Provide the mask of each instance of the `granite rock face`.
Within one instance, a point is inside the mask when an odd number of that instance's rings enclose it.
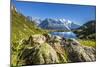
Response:
[[[40,64],[46,64],[59,63],[60,62],[57,52],[56,53],[55,49],[51,48],[53,47],[51,46],[47,43],[46,44],[46,40],[45,36],[41,35],[32,35],[34,36],[30,36],[28,40],[24,42],[27,42],[22,45],[25,45],[26,43],[27,47],[25,47],[20,57],[20,61],[19,64],[25,65]]]
[[[93,47],[88,47],[80,45],[80,43],[79,43],[75,40],[74,40],[71,42],[67,45],[66,44],[66,49],[68,54],[69,62],[89,62],[97,60],[96,59],[96,55],[95,57],[96,53],[95,55],[96,51]]]
[[[30,36],[28,40],[24,40],[23,42],[23,46],[24,44],[25,46],[23,50],[20,54],[20,61],[18,63],[22,65],[26,65],[41,64],[48,64],[59,63],[63,63],[78,62],[86,62],[95,61],[96,59],[95,52],[96,54],[95,50],[96,52],[95,48],[92,47],[82,46],[77,40],[73,39],[67,40],[58,36],[42,35],[34,35]]]

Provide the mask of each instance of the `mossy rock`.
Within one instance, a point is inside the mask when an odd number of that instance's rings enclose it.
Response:
[[[23,65],[27,65],[40,64],[46,64],[59,63],[58,56],[57,58],[57,53],[55,51],[51,46],[46,43],[43,43],[43,44],[32,47],[26,47],[23,51],[21,56],[20,59],[19,66],[21,62],[22,66]],[[24,62],[23,64],[22,62],[23,60]]]

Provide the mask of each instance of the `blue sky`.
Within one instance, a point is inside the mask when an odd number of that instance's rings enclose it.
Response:
[[[32,2],[22,2],[16,1],[18,2],[13,2],[18,11],[19,11],[26,16],[31,16],[37,18],[43,19],[48,18],[52,18],[56,19],[56,18],[61,19],[65,18],[63,19],[68,19],[74,22],[79,24],[83,24],[88,21],[91,20],[95,20],[96,18],[95,14],[96,10],[95,11],[96,7],[94,6],[88,6],[84,5],[86,6],[78,5],[64,4],[54,4],[46,3]]]

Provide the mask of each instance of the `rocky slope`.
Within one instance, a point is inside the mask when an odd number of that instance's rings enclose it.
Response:
[[[95,48],[91,47],[84,46],[80,46],[82,45],[75,40],[73,40],[73,41],[68,44],[67,43],[66,49],[68,53],[68,55],[70,62],[86,62],[95,61],[96,60],[95,56],[96,57],[95,55],[96,51],[95,53]]]
[[[94,20],[90,20],[92,21],[89,21],[81,26],[81,27],[74,31],[77,35],[79,38],[84,39],[96,39],[96,21]]]
[[[58,36],[54,36],[48,35],[47,34],[43,35],[37,34],[39,35],[34,35],[30,36],[28,40],[23,40],[22,45],[26,45],[25,46],[23,50],[20,54],[20,58],[19,56],[20,59],[18,63],[18,65],[26,65],[41,64],[48,64],[57,63],[55,64],[60,63],[65,63],[80,62],[86,62],[95,61],[96,59],[95,52],[96,54],[95,50],[96,49],[92,47],[82,46],[81,45],[78,41],[77,43],[77,40],[71,39],[67,39],[67,40]]]
[[[12,18],[11,27],[12,25],[11,34],[11,65],[14,66],[18,67],[24,65],[29,65],[44,64],[67,63],[74,62],[78,62],[95,61],[96,59],[96,52],[95,48],[92,47],[82,46],[77,40],[73,39],[68,39],[62,38],[58,36],[52,36],[49,34],[47,34],[47,31],[37,28],[34,23],[28,20],[27,19],[25,16],[19,13],[15,10],[12,10]]]
[[[19,14],[18,10],[15,10],[17,9],[13,6],[12,10],[10,11],[12,12],[11,15],[11,59],[12,57],[11,62],[12,65],[16,65],[18,60],[18,57],[17,57],[20,52],[22,51],[20,46],[22,45],[20,45],[22,40],[26,38],[26,39],[29,38],[30,35],[39,34],[40,33],[41,34],[46,33],[48,32],[37,27],[36,26],[34,23],[34,22],[29,21],[27,18],[28,17],[26,17],[20,13]]]

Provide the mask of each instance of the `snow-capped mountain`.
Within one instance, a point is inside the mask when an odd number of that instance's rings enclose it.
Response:
[[[37,26],[43,21],[40,19],[34,19],[31,21],[34,21]]]
[[[63,19],[52,19],[48,18],[42,21],[41,22],[39,25],[39,27],[43,28],[43,29],[56,30],[70,30],[75,29],[79,27],[81,27],[77,24],[76,24],[69,20]]]

